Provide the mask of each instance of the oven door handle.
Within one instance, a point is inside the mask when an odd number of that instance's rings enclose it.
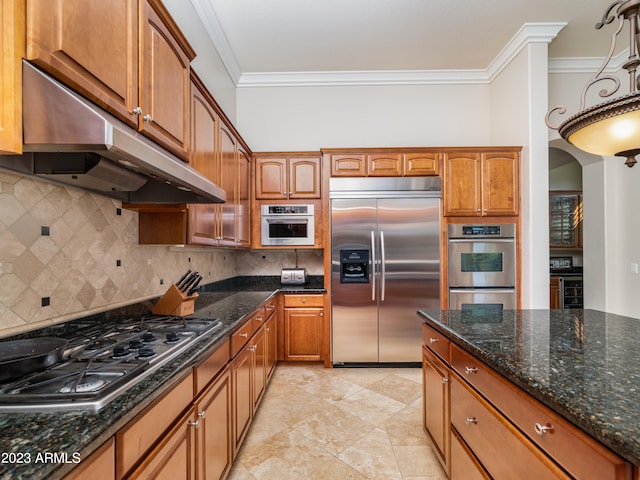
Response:
[[[450,243],[514,243],[516,239],[512,238],[487,238],[472,237],[468,238],[449,238],[448,241]]]
[[[308,223],[308,219],[304,218],[301,218],[296,217],[288,219],[282,218],[273,219],[271,218],[267,218],[266,220],[268,223],[277,224],[303,223]]]
[[[375,301],[376,279],[376,266],[375,233],[372,229],[371,234],[371,250],[372,266],[370,274],[372,278],[371,299],[373,301]]]

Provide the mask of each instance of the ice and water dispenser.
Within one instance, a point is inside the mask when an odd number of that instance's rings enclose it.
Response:
[[[369,249],[345,249],[340,251],[340,283],[369,283]]]

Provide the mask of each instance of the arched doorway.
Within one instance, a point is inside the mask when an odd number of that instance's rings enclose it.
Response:
[[[584,308],[583,249],[583,203],[582,166],[574,156],[562,149],[549,147],[549,244],[550,266],[550,307],[566,309],[571,308]]]

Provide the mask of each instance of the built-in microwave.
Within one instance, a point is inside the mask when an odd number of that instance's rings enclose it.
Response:
[[[261,245],[266,246],[313,246],[315,237],[314,205],[261,205]]]

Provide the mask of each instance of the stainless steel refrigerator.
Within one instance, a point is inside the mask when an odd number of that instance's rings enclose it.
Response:
[[[330,185],[331,211],[331,292],[332,364],[383,363],[412,363],[421,361],[421,323],[415,311],[424,308],[440,309],[440,179],[436,177],[402,177],[393,179],[371,178],[332,178]]]

